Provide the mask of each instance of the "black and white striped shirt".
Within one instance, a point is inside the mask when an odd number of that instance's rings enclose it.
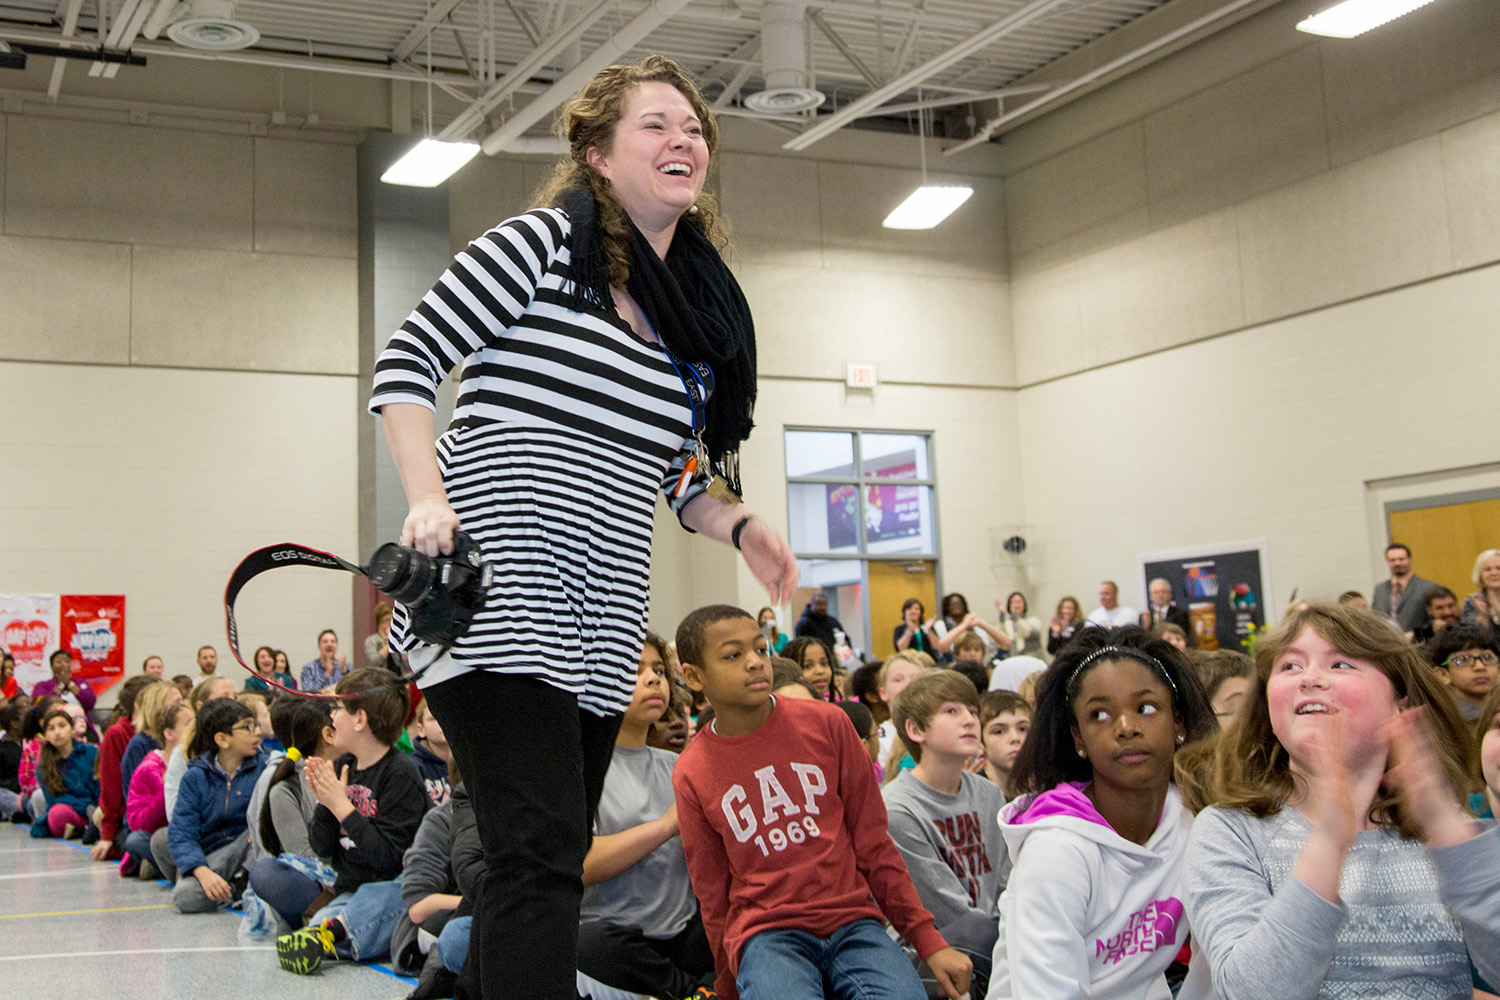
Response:
[[[699,476],[682,497],[671,497],[692,448],[692,415],[679,367],[659,345],[643,342],[617,314],[572,311],[559,303],[570,286],[569,221],[561,210],[538,209],[506,221],[469,244],[410,315],[377,361],[370,411],[401,401],[435,409],[436,385],[456,364],[463,363],[453,420],[437,447],[449,502],[497,572],[485,606],[451,652],[420,674],[423,687],[475,668],[534,675],[579,696],[580,704],[600,713],[623,711],[631,697],[647,612],[650,552],[655,494],[662,490],[677,513],[704,489]],[[391,634],[396,649],[409,649],[404,609],[398,607]],[[425,657],[417,650],[412,662],[420,668]]]

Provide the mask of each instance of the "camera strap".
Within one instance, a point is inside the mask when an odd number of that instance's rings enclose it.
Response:
[[[256,676],[261,676],[252,666],[244,661],[238,646],[238,630],[234,609],[235,603],[242,589],[251,579],[269,570],[296,565],[342,571],[361,576],[368,576],[367,568],[349,562],[333,554],[294,543],[281,543],[256,550],[245,557],[232,573],[226,587],[224,598],[228,646],[236,661]],[[289,693],[301,696],[337,700],[334,696],[298,691],[284,686],[269,678],[262,678],[267,683]]]

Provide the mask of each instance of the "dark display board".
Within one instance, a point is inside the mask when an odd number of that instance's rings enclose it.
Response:
[[[1189,612],[1193,645],[1200,649],[1242,649],[1252,624],[1257,628],[1265,625],[1265,586],[1262,569],[1262,552],[1258,547],[1224,552],[1207,551],[1169,556],[1153,554],[1142,557],[1143,583],[1149,591],[1150,580],[1161,578],[1171,583],[1175,602]]]

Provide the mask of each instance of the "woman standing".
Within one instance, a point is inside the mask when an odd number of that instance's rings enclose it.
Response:
[[[1466,598],[1462,606],[1461,621],[1472,622],[1485,626],[1494,634],[1500,635],[1500,549],[1489,549],[1480,553],[1476,560],[1471,580],[1478,589]]]
[[[710,199],[701,196],[718,129],[698,89],[671,61],[653,56],[638,65],[607,67],[564,108],[563,125],[571,150],[537,200],[544,206],[507,221],[470,244],[413,312],[377,363],[371,410],[380,413],[410,507],[400,541],[433,556],[450,550],[455,528],[471,535],[497,570],[492,595],[465,635],[443,653],[408,636],[406,609],[397,605],[391,647],[406,652],[467,781],[487,862],[462,981],[469,996],[573,998],[582,860],[620,719],[632,696],[646,610],[655,493],[662,490],[685,527],[738,548],[775,603],[786,603],[797,580],[796,560],[775,530],[738,503],[738,448],[749,434],[756,387],[754,335],[748,305],[713,244],[722,233]],[[435,384],[459,361],[464,364],[453,423],[433,447]]]

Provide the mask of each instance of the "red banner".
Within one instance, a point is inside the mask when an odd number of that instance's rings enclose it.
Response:
[[[124,675],[125,615],[125,595],[61,595],[60,647],[70,650],[74,661],[74,677],[92,682],[97,689],[113,683]]]

